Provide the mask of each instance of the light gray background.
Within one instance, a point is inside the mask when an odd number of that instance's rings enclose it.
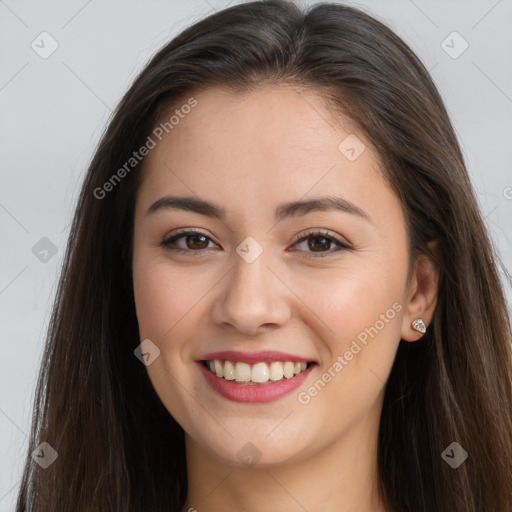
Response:
[[[0,342],[4,361],[0,373],[0,512],[13,511],[30,424],[36,376],[73,208],[87,165],[112,110],[136,75],[152,54],[180,30],[214,10],[239,2],[204,0],[130,1],[112,0],[34,1],[0,0],[0,142],[1,146],[0,231],[2,242],[0,273]],[[512,176],[510,164],[512,155],[512,0],[439,1],[401,0],[386,1],[367,0],[347,3],[361,7],[384,21],[408,43],[429,69],[445,101],[458,135],[486,222],[508,271],[512,271]],[[469,43],[469,48],[455,60],[446,53],[440,44],[455,30]],[[58,48],[48,59],[43,59],[30,47],[42,31],[47,31],[58,43]],[[43,237],[48,237],[57,248],[57,254],[43,263],[33,254],[32,247]],[[448,44],[459,50],[461,41],[448,39]],[[316,2],[296,2],[304,5]]]

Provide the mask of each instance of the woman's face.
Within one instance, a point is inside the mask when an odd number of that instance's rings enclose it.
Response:
[[[408,255],[405,223],[399,202],[382,177],[378,157],[361,132],[344,118],[335,119],[318,94],[281,85],[258,90],[244,96],[213,88],[194,95],[195,107],[180,109],[179,119],[150,151],[136,203],[133,262],[134,291],[141,341],[149,338],[152,355],[146,370],[163,404],[185,430],[191,442],[209,456],[237,465],[259,461],[262,466],[300,460],[326,449],[362,429],[376,436],[385,386],[401,336],[410,335],[406,304],[409,294],[407,283]],[[185,209],[161,200],[165,196],[186,197],[215,204],[222,214],[213,215],[213,208]],[[286,203],[320,200],[339,198],[338,208],[286,207]],[[201,361],[218,358],[214,372],[207,369]],[[185,231],[179,238],[169,241],[178,231]]]

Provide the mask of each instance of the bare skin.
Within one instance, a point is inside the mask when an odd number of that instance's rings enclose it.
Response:
[[[401,338],[412,343],[423,335],[411,328],[411,322],[420,316],[428,326],[435,307],[439,274],[427,257],[417,259],[411,280],[407,283],[408,255],[405,223],[399,200],[384,181],[377,152],[352,123],[328,110],[320,95],[283,84],[259,89],[243,96],[215,88],[193,95],[199,104],[150,152],[136,203],[133,264],[134,290],[141,340],[151,339],[161,353],[147,369],[151,382],[166,408],[185,430],[189,491],[183,511],[214,512],[234,509],[249,512],[278,511],[386,512],[377,484],[377,437],[385,385]],[[299,389],[270,403],[240,403],[225,398],[212,389],[195,363],[206,353],[221,350],[280,350],[318,362]],[[368,218],[344,211],[316,211],[276,221],[273,210],[281,203],[323,197],[341,197],[362,209]],[[149,206],[165,195],[192,196],[217,203],[227,211],[225,220],[177,209],[162,209],[146,216]],[[248,236],[256,240],[264,251],[250,264],[235,251]],[[352,162],[338,146],[351,133],[366,145],[364,151]],[[185,249],[181,254],[159,244],[181,228],[199,230],[207,239],[184,235],[170,247]],[[238,453],[249,442],[260,459],[253,465],[244,464]],[[331,369],[331,380],[316,393],[309,389]],[[319,231],[328,232],[297,242],[295,236]],[[360,334],[373,325],[374,329],[363,345]],[[333,369],[340,356],[345,362],[339,371]],[[347,355],[356,340],[361,350]],[[336,241],[349,245],[349,250],[340,250]]]

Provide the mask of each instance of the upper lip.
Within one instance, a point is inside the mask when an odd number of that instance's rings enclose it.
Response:
[[[232,350],[207,353],[197,361],[212,360],[227,360],[235,362],[243,362],[249,364],[261,362],[266,362],[279,361],[284,362],[288,361],[297,362],[317,362],[312,359],[305,358],[297,355],[276,351],[245,352]]]

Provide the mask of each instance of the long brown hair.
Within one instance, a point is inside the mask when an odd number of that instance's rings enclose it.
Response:
[[[432,323],[420,342],[400,344],[386,388],[378,442],[379,481],[388,507],[392,512],[510,512],[512,508],[512,331],[497,267],[498,257],[490,243],[454,131],[439,94],[424,66],[404,42],[385,25],[360,10],[338,4],[320,3],[305,10],[282,0],[238,4],[199,21],[174,38],[153,57],[120,102],[104,134],[86,174],[73,221],[39,375],[29,447],[16,510],[40,512],[181,511],[187,492],[184,432],[161,403],[134,351],[140,342],[134,306],[131,265],[134,202],[144,161],[130,171],[101,198],[97,192],[145,141],[162,116],[181,99],[214,84],[249,92],[263,83],[285,82],[313,89],[355,121],[377,148],[388,180],[400,200],[406,217],[411,259],[423,252],[437,259],[441,272],[438,302]],[[44,441],[57,450],[58,458],[45,470],[29,456]],[[443,451],[456,441],[468,452],[468,458],[455,470],[442,457]],[[426,243],[438,240],[438,253],[430,254]]]

